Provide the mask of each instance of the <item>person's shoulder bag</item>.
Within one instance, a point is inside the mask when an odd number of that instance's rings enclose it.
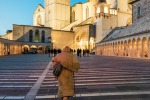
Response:
[[[53,69],[53,75],[57,77],[61,74],[63,66],[59,63],[57,63]]]

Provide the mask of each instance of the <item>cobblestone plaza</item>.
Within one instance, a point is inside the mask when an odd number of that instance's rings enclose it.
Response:
[[[143,59],[123,57],[105,56],[97,56],[93,55],[89,57],[84,57],[78,58],[80,62],[81,68],[78,73],[75,74],[76,94],[77,100],[149,100],[150,98],[150,63],[149,59]],[[0,57],[0,99],[3,100],[57,100],[55,99],[57,92],[57,82],[52,74],[52,70],[50,66],[51,62],[50,63],[51,58],[44,54],[32,55],[22,55],[6,56]],[[71,100],[75,100],[72,97]]]

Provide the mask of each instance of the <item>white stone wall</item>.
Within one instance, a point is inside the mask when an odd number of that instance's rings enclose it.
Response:
[[[48,27],[53,27],[51,28],[59,30],[70,24],[70,0],[45,0],[45,17],[46,15],[45,19],[46,18],[45,22],[45,26]]]
[[[33,15],[33,26],[41,26],[38,24],[38,20],[39,22],[38,16],[41,16],[41,25],[45,25],[45,9],[40,5],[39,4],[35,11]]]
[[[90,2],[86,2],[88,3],[84,3],[82,7],[82,15],[83,13],[82,19],[83,21],[86,20],[86,9],[88,6],[89,10],[89,18],[92,17],[96,16],[95,15],[95,6]]]
[[[56,30],[52,30],[51,33],[52,40],[53,46],[53,48],[59,49],[63,49],[64,46],[68,46],[72,48],[74,47],[74,40],[73,42],[75,35],[73,32],[65,31]]]
[[[82,12],[82,4],[75,4],[72,8],[71,6],[72,10],[71,12],[75,11],[73,12],[75,12],[75,21],[79,21],[77,22],[79,23],[83,21],[82,18],[83,13]],[[71,14],[72,14],[73,13],[71,13]]]
[[[124,26],[128,25],[127,24],[128,19],[130,18],[131,20],[132,16],[132,9],[130,4],[128,4],[130,0],[118,0],[118,9],[117,7],[118,11],[118,25],[119,27]]]

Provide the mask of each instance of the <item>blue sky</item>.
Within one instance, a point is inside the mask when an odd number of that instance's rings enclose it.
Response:
[[[33,13],[36,8],[38,4],[42,4],[44,7],[44,0],[0,0],[0,35],[1,35],[5,34],[6,30],[12,30],[12,24],[16,24],[31,25],[33,24]],[[72,5],[79,2],[85,2],[89,0],[69,0],[71,1],[71,5]]]

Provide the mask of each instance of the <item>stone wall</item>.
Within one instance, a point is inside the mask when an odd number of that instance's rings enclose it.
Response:
[[[69,46],[69,47],[73,48],[74,44],[74,40],[75,34],[73,32],[67,31],[53,30],[52,29],[51,34],[53,46],[53,48],[60,49],[61,49],[65,46]]]
[[[150,0],[142,0],[138,1],[134,3],[133,4],[133,22],[135,22],[140,19],[144,17],[145,16],[147,16],[150,12]],[[138,9],[139,5],[141,8],[142,13],[141,11],[141,14],[143,15],[139,16],[138,15]]]
[[[50,38],[51,28],[45,27],[29,26],[23,25],[13,25],[13,39],[19,41],[25,42],[29,42],[29,31],[32,30],[33,32],[33,41],[34,43],[35,31],[38,30],[39,30],[39,33],[40,37],[39,35],[40,39],[39,42],[43,42],[41,41],[42,35],[41,34],[43,30],[45,33],[45,41],[46,43],[49,42],[49,38],[48,40],[49,36]]]

